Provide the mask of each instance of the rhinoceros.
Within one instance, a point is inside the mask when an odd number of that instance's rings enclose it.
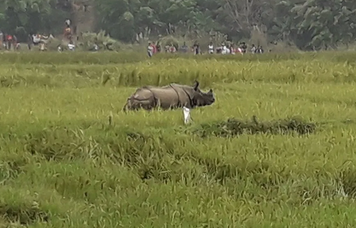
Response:
[[[141,108],[147,110],[151,110],[157,108],[161,108],[162,110],[175,109],[184,107],[184,106],[190,109],[197,107],[205,106],[213,104],[215,102],[215,98],[212,88],[206,93],[202,92],[199,88],[199,83],[200,82],[196,81],[194,86],[183,85],[177,84],[170,84],[166,86],[161,87],[149,86],[145,86],[137,89],[134,94],[129,97],[123,109],[124,111],[131,110],[137,110]]]

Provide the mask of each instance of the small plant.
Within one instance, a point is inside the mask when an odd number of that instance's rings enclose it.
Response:
[[[210,135],[218,136],[223,137],[236,137],[242,134],[285,134],[296,133],[301,135],[306,134],[313,133],[316,128],[316,124],[312,123],[308,123],[296,117],[287,119],[268,121],[270,122],[258,122],[256,116],[253,116],[251,121],[244,121],[233,118],[228,119],[227,121],[223,121],[210,124],[202,124],[199,129],[192,131],[197,134],[203,137]]]

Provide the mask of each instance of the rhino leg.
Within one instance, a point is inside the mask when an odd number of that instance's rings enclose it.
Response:
[[[148,99],[143,99],[141,100],[133,96],[129,97],[131,98],[128,98],[126,103],[124,107],[123,106],[123,110],[129,110],[136,111],[140,109],[151,110],[156,107],[156,100],[152,97]]]

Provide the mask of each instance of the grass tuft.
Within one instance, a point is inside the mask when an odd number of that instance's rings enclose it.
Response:
[[[236,137],[242,134],[287,134],[296,133],[300,135],[309,134],[315,132],[316,128],[316,123],[308,123],[297,117],[292,117],[292,118],[276,120],[265,122],[258,122],[256,116],[253,116],[251,120],[244,121],[233,118],[230,118],[226,121],[218,121],[214,123],[210,124],[203,124],[193,131],[193,132],[201,137],[206,137],[211,135],[215,136],[224,137]]]

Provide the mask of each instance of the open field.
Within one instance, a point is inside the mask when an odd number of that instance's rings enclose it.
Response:
[[[335,53],[216,57],[206,56],[192,57],[172,56],[168,59],[164,55],[148,60],[143,56],[108,53],[22,53],[0,54],[0,227],[15,227],[20,224],[32,227],[258,227],[356,227],[355,201],[356,189],[356,70],[355,65],[356,53]],[[195,79],[199,80],[203,89],[213,88],[217,99],[214,105],[192,110],[193,124],[184,127],[181,110],[158,112],[141,112],[125,114],[120,111],[127,98],[139,85],[163,85],[173,82],[191,85]],[[203,137],[194,133],[200,126],[226,120],[231,117],[249,121],[254,114],[260,122],[297,116],[302,119],[316,124],[316,131],[308,135],[242,134],[235,137],[219,137],[207,134]],[[113,124],[109,126],[108,118],[112,112]]]

